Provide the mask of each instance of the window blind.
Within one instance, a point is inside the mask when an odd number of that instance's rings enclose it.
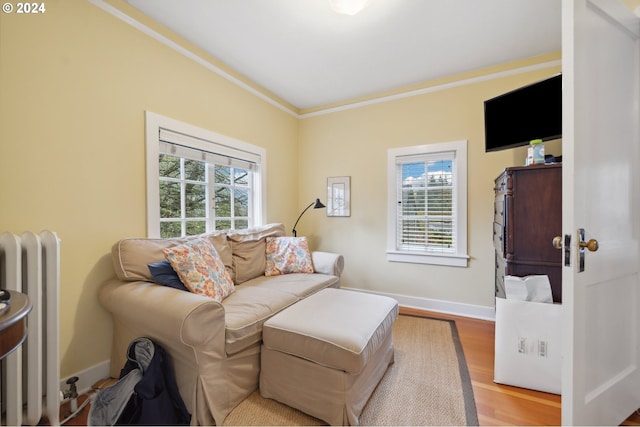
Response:
[[[398,156],[396,160],[397,204],[397,245],[396,250],[406,251],[452,253],[456,252],[455,217],[456,196],[455,185],[455,151],[407,156]]]
[[[159,152],[162,154],[167,154],[192,160],[203,161],[208,163],[255,171],[257,170],[261,160],[259,155],[222,144],[160,128],[159,133]]]

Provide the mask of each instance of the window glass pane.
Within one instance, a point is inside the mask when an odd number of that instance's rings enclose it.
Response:
[[[239,217],[244,217],[248,216],[249,191],[248,189],[236,188],[234,191],[234,216]]]
[[[231,172],[231,168],[217,165],[215,167],[215,182],[219,184],[231,184],[231,178],[230,180]]]
[[[161,238],[181,237],[181,222],[160,222],[160,230]]]
[[[428,169],[429,181],[432,182],[445,183],[450,185],[452,181],[452,160],[440,160],[436,161],[430,161],[428,164]]]
[[[248,185],[249,181],[249,171],[248,171],[244,169],[234,168],[234,183],[240,185]]]
[[[402,223],[402,234],[401,239],[402,247],[408,248],[413,247],[424,248],[426,237],[426,229],[425,225],[426,221],[423,219],[405,219]]]
[[[215,223],[215,229],[217,230],[221,230],[233,228],[231,226],[231,221],[227,219],[228,220],[216,220]]]
[[[201,234],[206,232],[206,222],[204,221],[188,221],[186,224],[186,235],[189,235],[188,236]]]
[[[216,187],[215,196],[215,211],[216,217],[231,217],[231,190],[227,187]]]
[[[428,220],[429,240],[429,245],[437,247],[443,249],[451,248],[453,242],[452,239],[452,224],[453,224],[451,220]]]
[[[235,229],[247,229],[248,227],[248,220],[240,219],[236,219],[235,222]]]
[[[160,214],[161,218],[181,218],[181,212],[180,183],[164,181],[160,181],[159,187],[160,199]]]
[[[403,163],[399,166],[402,179],[401,195],[402,199],[399,220],[400,224],[399,249],[410,250],[437,250],[450,249],[453,245],[453,201],[452,160],[448,159],[430,160]]]
[[[205,185],[193,184],[185,184],[185,218],[202,218],[206,216],[206,190]]]
[[[159,159],[159,176],[161,177],[180,178],[180,158],[165,154],[160,154]]]
[[[402,189],[401,218],[399,219],[401,224],[401,233],[399,240],[399,248],[409,249],[413,248],[424,249],[426,241],[426,229],[425,225],[426,203],[426,175],[425,162],[410,162],[401,165]]]
[[[415,163],[406,163],[402,164],[402,173],[403,187],[407,186],[411,187],[417,183],[423,187],[426,176],[425,171],[425,162],[417,162]]]
[[[402,194],[402,215],[425,215],[427,194],[424,188],[417,187],[415,188],[404,188]]]
[[[205,180],[205,173],[206,169],[205,167],[205,163],[202,162],[185,159],[184,165],[185,171],[185,179],[188,180],[204,182]]]

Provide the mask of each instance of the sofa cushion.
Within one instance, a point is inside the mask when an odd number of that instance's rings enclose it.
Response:
[[[272,237],[285,236],[284,224],[269,224],[264,226],[242,230],[230,230],[227,236],[232,252],[232,278],[236,284],[240,284],[246,281],[265,274],[266,262],[266,237]]]
[[[320,274],[292,273],[292,274],[273,276],[260,276],[244,283],[239,287],[259,287],[274,292],[284,292],[293,295],[298,299],[302,299],[307,297],[322,289],[330,287],[335,288],[339,287],[339,278],[335,276]]]
[[[234,285],[220,257],[211,242],[206,238],[202,238],[189,241],[183,244],[161,250],[184,284],[191,292],[209,297],[220,302],[234,291]]]
[[[237,286],[233,294],[221,302],[225,310],[225,352],[229,355],[237,353],[261,341],[262,337],[262,324],[276,313],[298,301],[297,297],[284,292],[273,292],[267,289],[257,287],[253,288],[241,286]]]
[[[278,312],[306,297],[324,288],[338,286],[339,281],[338,277],[321,274],[291,274],[271,277],[262,276],[255,278],[235,287],[234,293],[221,302],[225,310],[226,331],[225,332],[226,346],[225,350],[228,355],[234,354],[247,348],[252,345],[261,341],[262,337],[262,326],[265,321]]]
[[[266,237],[266,261],[265,276],[272,276],[293,273],[314,273],[311,255],[306,237],[294,237],[285,236],[281,237]]]
[[[231,249],[226,237],[226,232],[217,232],[182,238],[170,238],[166,239],[154,238],[126,238],[119,241],[112,247],[112,260],[115,272],[119,279],[125,281],[154,281],[153,277],[149,271],[148,264],[158,262],[166,260],[165,259],[162,249],[185,243],[191,240],[204,237],[208,238],[214,246],[224,264],[226,269],[231,273],[232,265],[232,258]]]

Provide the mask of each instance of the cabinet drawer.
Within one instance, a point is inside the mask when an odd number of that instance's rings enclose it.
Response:
[[[494,246],[499,252],[503,257],[505,252],[504,239],[504,228],[502,224],[494,222],[493,227],[493,238]]]
[[[505,224],[505,210],[504,212],[505,204],[505,200],[504,196],[500,196],[496,198],[494,206],[494,222],[503,225]]]
[[[503,258],[496,252],[495,259],[495,292],[497,297],[506,298],[505,288],[504,284],[505,270],[505,264]]]
[[[494,189],[497,197],[500,194],[504,194],[507,190],[508,186],[508,182],[509,176],[506,172],[503,172],[497,179],[496,177]]]

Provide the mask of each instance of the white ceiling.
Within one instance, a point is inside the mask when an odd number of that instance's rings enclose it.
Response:
[[[561,0],[370,0],[366,8],[356,16],[338,15],[330,9],[328,0],[126,0],[131,5],[256,83],[298,108],[311,108],[397,88],[454,74],[561,50]]]

